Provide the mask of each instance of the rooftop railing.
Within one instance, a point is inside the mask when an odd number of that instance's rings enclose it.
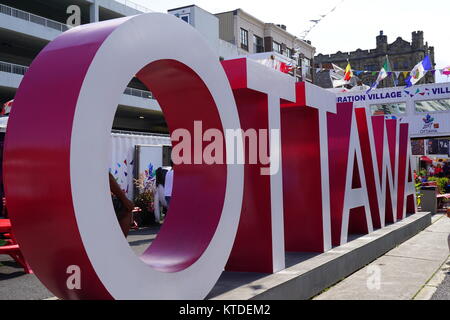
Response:
[[[63,32],[71,28],[68,25],[49,19],[29,13],[21,10],[4,5],[0,3],[0,13],[21,19],[27,21],[44,26],[50,28]]]
[[[153,11],[141,5],[135,3],[131,1],[125,0],[114,0],[125,5],[136,10],[147,13],[148,12],[153,12]]]
[[[28,68],[29,67],[10,63],[0,61],[0,72],[4,72],[16,74],[21,75],[25,75],[26,71],[27,73]]]
[[[11,63],[0,61],[0,72],[4,72],[16,74],[21,75],[25,75],[25,74],[29,68],[28,66],[19,65]],[[143,90],[127,87],[124,92],[124,94],[130,95],[147,99],[153,99],[152,93],[149,91]]]
[[[124,94],[126,94],[138,97],[149,99],[153,99],[152,93],[149,91],[143,90],[127,87],[124,92]]]

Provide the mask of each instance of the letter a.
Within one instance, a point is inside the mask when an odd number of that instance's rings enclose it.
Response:
[[[80,267],[75,265],[70,265],[67,269],[66,273],[71,275],[67,278],[66,283],[66,285],[69,290],[73,290],[76,289],[80,290],[81,288],[81,272]]]
[[[353,109],[352,114],[351,128],[349,146],[349,152],[347,166],[346,180],[344,200],[344,206],[342,214],[342,219],[340,243],[341,245],[347,243],[349,229],[350,219],[354,218],[360,221],[362,220],[360,216],[350,217],[350,213],[352,209],[360,208],[364,208],[367,231],[369,233],[373,231],[372,221],[367,188],[364,170],[360,143],[354,111]],[[359,173],[360,186],[357,188],[353,188],[353,183],[356,171]],[[363,213],[359,211],[353,213],[353,215],[360,215]]]

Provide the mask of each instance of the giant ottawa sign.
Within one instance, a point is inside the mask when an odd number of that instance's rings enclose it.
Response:
[[[183,21],[167,14],[151,13],[76,27],[62,34],[44,48],[34,61],[20,85],[9,122],[4,157],[6,195],[14,231],[22,251],[38,278],[57,296],[64,299],[204,299],[224,270],[275,273],[285,268],[285,252],[324,252],[347,242],[348,234],[366,234],[402,219],[416,211],[408,129],[408,124],[369,115],[364,108],[354,108],[352,103],[336,103],[336,95],[308,83],[295,83],[293,77],[270,69],[246,58],[238,58],[221,62],[198,32]],[[267,175],[261,174],[263,164],[199,163],[176,165],[173,198],[168,216],[156,239],[140,257],[135,255],[120,231],[110,197],[107,170],[111,155],[110,132],[117,105],[126,86],[133,75],[143,82],[158,100],[171,132],[181,128],[194,132],[194,122],[202,121],[203,129],[215,128],[221,131],[254,129],[279,130],[278,143],[270,142],[271,159],[269,168],[275,163],[273,155],[279,154],[278,168]],[[79,268],[81,283],[76,288],[66,285],[72,265]],[[243,136],[233,151],[226,143],[225,153],[250,151],[242,146]]]

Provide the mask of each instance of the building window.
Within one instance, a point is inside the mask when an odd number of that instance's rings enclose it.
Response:
[[[391,103],[389,104],[379,104],[371,105],[370,108],[371,111],[373,116],[380,115],[389,115],[404,114],[406,111],[406,103]]]
[[[248,51],[248,31],[242,28],[240,30],[240,40],[241,48]]]
[[[281,44],[274,41],[273,42],[273,51],[274,51],[281,54]]]
[[[253,36],[253,41],[254,53],[259,53],[264,52],[264,50],[263,39],[261,37],[254,35]]]
[[[286,56],[290,58],[292,58],[293,53],[292,49],[286,47],[286,49],[284,53],[285,55]]]
[[[189,24],[190,22],[189,14],[182,14],[179,16],[180,18],[181,19]]]
[[[442,99],[440,100],[418,101],[415,102],[415,108],[416,112],[425,112],[429,113],[436,112],[449,111],[450,109],[450,99]]]
[[[302,58],[301,59],[301,63],[302,77],[303,77],[309,80],[313,80],[312,79],[311,59],[309,59],[305,57],[304,57]]]

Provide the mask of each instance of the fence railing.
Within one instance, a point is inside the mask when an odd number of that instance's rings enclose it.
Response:
[[[143,12],[153,12],[153,11],[141,5],[135,3],[131,1],[125,0],[114,0],[125,5],[136,10]]]
[[[11,16],[27,21],[47,27],[63,32],[71,28],[68,25],[49,19],[29,13],[21,10],[4,5],[0,3],[0,14],[3,14]]]
[[[25,75],[25,74],[29,68],[29,67],[6,62],[0,61],[0,72],[4,72],[16,74],[21,75]],[[152,93],[149,91],[143,90],[127,87],[124,92],[124,94],[130,95],[147,99],[153,99]]]
[[[124,130],[116,129],[112,129],[111,132],[113,134],[117,134],[136,135],[149,136],[162,137],[166,137],[170,139],[170,135],[168,134],[153,133],[149,132],[135,131]]]
[[[20,75],[25,75],[25,74],[29,67],[20,65],[4,62],[0,61],[0,72],[4,72],[17,74]]]
[[[124,94],[130,95],[143,98],[149,99],[153,99],[152,93],[149,91],[142,90],[133,88],[127,87],[124,92]]]

